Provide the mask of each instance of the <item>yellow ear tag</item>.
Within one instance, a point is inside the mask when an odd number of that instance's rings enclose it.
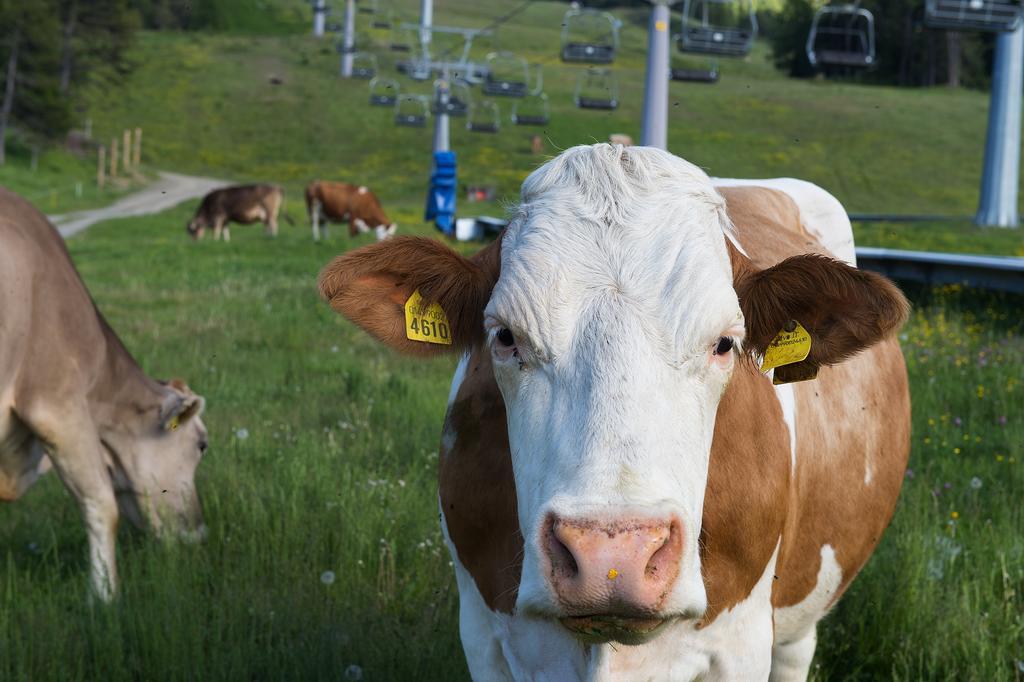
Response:
[[[760,368],[760,372],[766,372],[771,369],[803,361],[808,355],[811,348],[811,335],[797,322],[793,322],[793,328],[790,332],[785,329],[781,330],[772,341],[766,351]]]
[[[168,421],[167,425],[167,429],[172,431],[177,429],[179,425],[179,417],[180,416],[176,415]]]
[[[421,295],[417,289],[404,305],[406,333],[408,339],[422,342],[446,345],[452,345],[451,329],[446,315],[438,302],[426,306]]]

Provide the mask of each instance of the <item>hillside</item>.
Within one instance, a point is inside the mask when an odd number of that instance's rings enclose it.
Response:
[[[397,128],[388,110],[368,106],[366,80],[340,80],[333,36],[316,41],[290,15],[281,28],[302,33],[142,34],[137,49],[138,68],[120,93],[95,92],[89,110],[101,140],[128,125],[142,125],[146,132],[146,161],[150,166],[244,180],[276,181],[295,191],[314,177],[344,179],[372,185],[405,226],[419,223],[430,158],[431,129]],[[851,212],[973,215],[976,205],[988,102],[985,92],[946,89],[916,90],[786,78],[770,65],[766,45],[760,45],[747,60],[721,60],[722,80],[716,85],[672,82],[669,148],[715,175],[741,177],[797,176],[819,183],[840,198]],[[492,36],[473,45],[476,59],[495,49],[512,49],[532,63],[541,63],[553,118],[542,131],[509,124],[510,100],[497,99],[504,127],[496,136],[466,132],[461,119],[452,120],[452,145],[459,154],[461,184],[495,184],[500,204],[514,199],[522,178],[544,158],[530,154],[529,135],[543,134],[546,156],[572,145],[607,139],[608,133],[625,132],[638,138],[643,82],[645,13],[623,13],[622,52],[614,67],[622,105],[614,112],[580,111],[571,99],[579,67],[561,64],[557,56],[563,3],[539,2],[529,6]],[[864,232],[873,244],[910,246],[946,231],[945,250],[962,243],[966,250],[1020,251],[1018,235],[982,233],[960,224],[934,225],[915,231],[893,226],[869,226]],[[396,54],[388,50],[389,31],[370,28],[370,18],[359,13],[359,48],[377,53],[382,75],[399,78],[404,92],[427,94],[431,86],[397,76],[392,66]],[[485,27],[499,14],[496,4],[454,0],[437,4],[434,23]],[[418,2],[400,2],[406,21],[414,21]],[[701,66],[704,62],[674,54],[674,63]],[[483,206],[480,211],[500,212],[500,206]],[[461,212],[477,210],[463,204]]]

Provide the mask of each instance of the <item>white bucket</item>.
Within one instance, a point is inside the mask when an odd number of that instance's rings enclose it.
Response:
[[[477,222],[475,218],[457,218],[455,226],[455,238],[459,241],[472,241],[481,239],[483,235],[482,227]]]

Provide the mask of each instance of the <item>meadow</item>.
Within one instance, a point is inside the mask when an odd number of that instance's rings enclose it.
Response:
[[[161,545],[124,524],[118,537],[123,593],[112,607],[94,607],[86,599],[86,543],[76,507],[55,476],[45,478],[20,502],[0,508],[0,546],[5,564],[0,585],[0,680],[259,679],[458,680],[467,676],[457,632],[457,591],[437,523],[435,476],[439,435],[453,360],[414,361],[384,350],[317,300],[315,275],[336,253],[369,242],[333,232],[328,243],[313,245],[297,205],[303,183],[316,177],[348,179],[373,185],[406,234],[434,234],[420,219],[431,132],[392,128],[389,117],[366,106],[366,83],[339,81],[333,46],[298,34],[290,23],[278,31],[142,35],[137,50],[139,69],[114,97],[98,92],[89,111],[101,139],[133,120],[146,125],[148,166],[242,180],[273,180],[285,185],[298,226],[283,225],[278,240],[266,239],[257,228],[236,227],[231,243],[190,242],[183,231],[191,204],[154,216],[99,224],[69,241],[70,252],[103,312],[149,374],[183,378],[206,398],[211,447],[197,474],[211,536],[200,546]],[[914,450],[896,516],[873,559],[820,629],[815,680],[1024,680],[1024,346],[1023,298],[947,289],[907,289],[916,307],[900,336],[911,375]],[[723,66],[723,82],[713,87],[674,84],[670,149],[722,176],[803,176],[834,190],[851,211],[971,214],[984,130],[984,93],[904,90],[784,79],[769,67],[762,48],[750,60]],[[622,106],[614,113],[574,112],[570,96],[574,71],[554,63],[560,5],[537,3],[498,34],[502,43],[544,60],[554,120],[544,132],[548,153],[622,131],[636,135],[641,86],[640,16],[628,16],[619,72]],[[475,136],[452,125],[464,182],[496,184],[500,196],[480,210],[499,215],[526,173],[544,159],[531,154],[524,129]],[[1019,254],[1019,231],[981,231],[956,222],[932,227],[858,226],[859,243]],[[494,7],[461,0],[439,8],[437,19],[483,26]],[[18,187],[39,180],[13,172],[1,180]],[[58,153],[53,178],[73,177],[62,170]],[[364,41],[385,39],[367,30]]]

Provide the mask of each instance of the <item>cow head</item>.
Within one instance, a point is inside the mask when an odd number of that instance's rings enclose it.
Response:
[[[396,235],[397,227],[397,223],[392,223],[387,225],[382,224],[378,225],[374,228],[375,235],[378,242],[384,241]]]
[[[657,148],[598,146],[571,148],[533,173],[523,184],[520,206],[500,241],[469,260],[432,240],[406,237],[363,248],[337,258],[321,273],[320,290],[334,307],[389,346],[419,356],[483,345],[492,356],[494,376],[504,399],[524,556],[516,610],[526,616],[558,620],[583,641],[640,643],[657,635],[666,621],[701,617],[707,605],[698,545],[716,411],[737,364],[763,353],[777,332],[797,318],[815,339],[807,367],[837,362],[891,333],[906,316],[906,300],[888,280],[822,256],[799,256],[758,272],[734,244],[724,201],[700,169]],[[438,302],[451,322],[453,345],[435,345],[406,339],[403,305],[416,289],[425,300]]]
[[[200,218],[196,217],[191,220],[187,223],[187,232],[195,240],[202,238],[205,230],[205,223]]]
[[[207,432],[200,415],[205,405],[204,398],[192,392],[180,379],[158,385],[159,391],[150,404],[138,406],[133,415],[120,415],[113,428],[108,429],[101,435],[109,457],[107,463],[120,511],[137,527],[150,529],[162,536],[178,535],[188,540],[199,540],[205,535],[202,510],[194,480],[196,468],[207,447]]]

